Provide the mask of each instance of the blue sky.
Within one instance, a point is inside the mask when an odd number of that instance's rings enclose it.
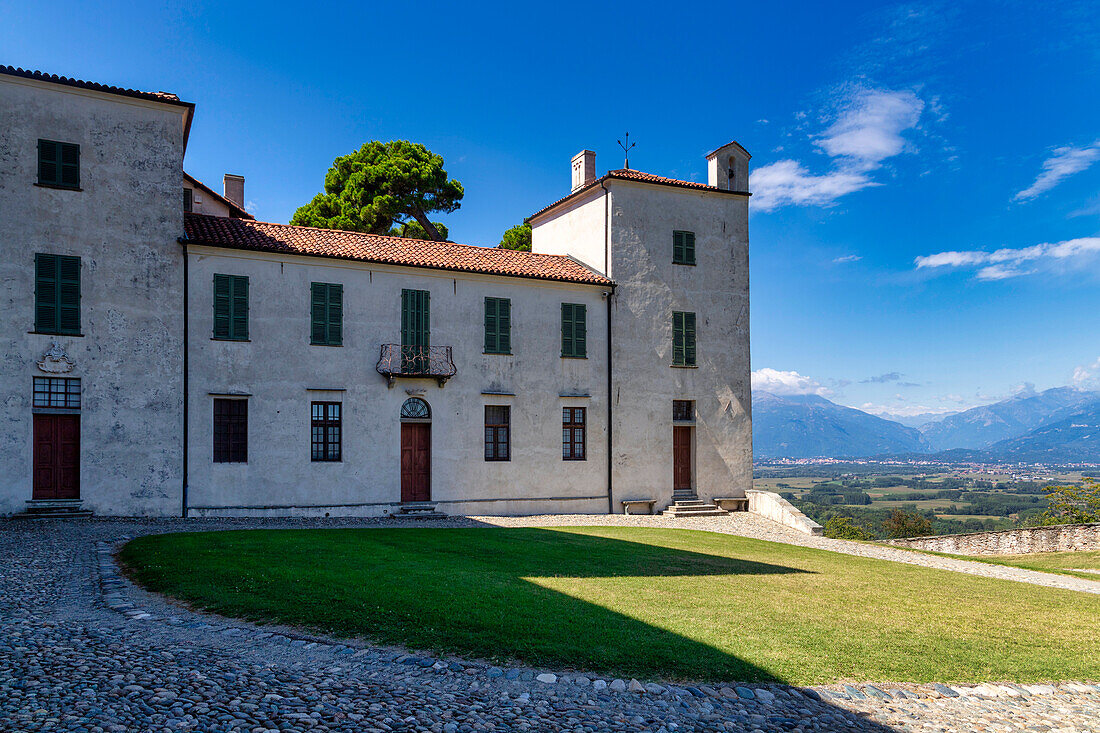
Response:
[[[550,5],[429,3],[288,4],[168,3],[29,3],[0,0],[0,62],[136,88],[174,92],[198,105],[185,167],[199,179],[217,187],[224,171],[244,174],[249,206],[261,220],[284,221],[316,192],[332,159],[371,139],[411,138],[442,155],[467,192],[461,210],[444,218],[455,241],[495,245],[502,231],[567,191],[570,156],[585,146],[598,152],[598,171],[622,166],[615,140],[628,130],[638,145],[631,155],[632,168],[693,180],[705,179],[704,153],[734,138],[753,154],[751,234],[753,361],[756,385],[779,391],[820,393],[845,404],[901,414],[960,409],[1027,390],[1063,385],[1097,386],[1100,356],[1100,8],[1096,3],[684,3],[555,3]]]

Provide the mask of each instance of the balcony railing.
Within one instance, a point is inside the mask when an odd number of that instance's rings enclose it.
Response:
[[[436,378],[442,388],[446,381],[458,372],[452,357],[452,346],[417,346],[394,344],[382,344],[380,358],[376,367],[377,371],[388,379],[391,389],[398,377]]]

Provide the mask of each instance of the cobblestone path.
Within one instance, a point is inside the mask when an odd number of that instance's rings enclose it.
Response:
[[[273,731],[398,731],[708,731],[1093,731],[1100,716],[1100,687],[1070,682],[1054,686],[834,686],[809,689],[778,685],[722,686],[671,686],[525,668],[502,668],[460,659],[426,657],[396,649],[346,645],[299,633],[192,613],[137,589],[118,576],[111,552],[122,538],[155,532],[259,526],[380,526],[378,522],[343,520],[82,520],[52,523],[0,522],[0,731],[181,731],[269,733]],[[444,524],[473,524],[459,519]]]

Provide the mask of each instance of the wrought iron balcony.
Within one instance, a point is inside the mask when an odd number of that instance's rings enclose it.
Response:
[[[392,388],[398,377],[434,378],[438,380],[440,387],[444,386],[447,380],[456,374],[457,370],[452,357],[452,346],[416,346],[396,344],[382,344],[380,358],[376,366],[377,371],[388,379],[388,386]]]

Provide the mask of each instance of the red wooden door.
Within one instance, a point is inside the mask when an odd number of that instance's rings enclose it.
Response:
[[[33,419],[33,484],[32,499],[79,499],[79,415],[64,415],[34,414]]]
[[[401,502],[409,502],[430,501],[430,423],[401,423]]]
[[[688,426],[673,426],[673,452],[674,490],[692,490],[692,428]]]

